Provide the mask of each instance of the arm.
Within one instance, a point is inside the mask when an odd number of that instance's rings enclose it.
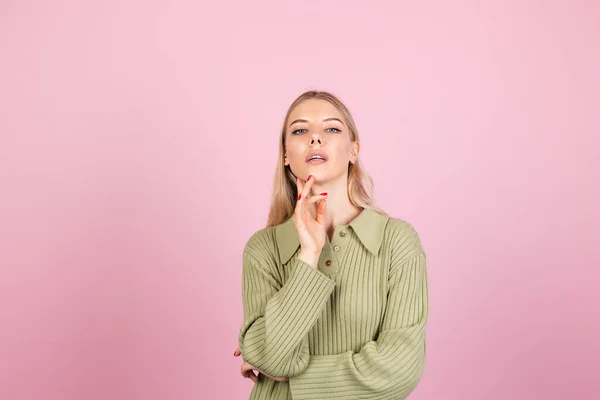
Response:
[[[276,377],[288,377],[297,375],[305,369],[309,360],[308,333],[321,314],[335,286],[335,282],[307,263],[297,258],[284,268],[291,268],[289,279],[284,285],[280,285],[275,275],[273,261],[269,262],[256,253],[245,249],[243,256],[242,291],[244,314],[244,321],[239,334],[239,344],[244,360],[269,375]]]
[[[423,373],[425,362],[425,325],[428,315],[428,291],[425,253],[421,251],[406,260],[395,260],[393,255],[389,278],[388,301],[380,334],[376,341],[369,342],[357,353],[351,351],[334,355],[311,355],[307,368],[300,374],[289,379],[292,395],[295,400],[317,399],[322,398],[322,393],[327,393],[328,399],[345,399],[352,398],[385,400],[386,399],[405,399],[417,385]]]

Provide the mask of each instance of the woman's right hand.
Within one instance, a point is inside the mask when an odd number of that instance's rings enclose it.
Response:
[[[305,184],[301,179],[296,178],[297,189],[299,194],[294,213],[294,221],[298,235],[301,247],[299,258],[316,268],[320,254],[325,244],[326,237],[325,224],[326,202],[327,193],[323,193],[319,195],[310,196],[310,190],[315,179],[310,175]],[[316,214],[316,218],[313,218],[308,207],[317,201]]]

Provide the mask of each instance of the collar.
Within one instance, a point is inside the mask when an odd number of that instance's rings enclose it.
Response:
[[[383,239],[384,231],[386,225],[390,217],[372,209],[364,208],[362,212],[347,225],[353,229],[363,246],[374,255],[377,255]],[[292,215],[288,220],[276,226],[275,231],[276,240],[279,251],[280,261],[282,265],[288,262],[298,249],[300,244]]]

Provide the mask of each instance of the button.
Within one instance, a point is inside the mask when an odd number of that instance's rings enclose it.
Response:
[[[335,245],[333,248],[333,250],[337,252],[340,251],[340,247],[339,245]]]
[[[346,232],[344,231],[340,231],[339,235],[342,237],[345,237],[346,236]]]
[[[331,260],[327,260],[325,264],[327,265],[325,266],[331,266],[332,262]]]

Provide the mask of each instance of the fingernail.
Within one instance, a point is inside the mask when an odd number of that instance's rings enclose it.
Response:
[[[301,198],[301,194],[298,195],[298,200],[302,199]]]
[[[327,192],[324,192],[320,194],[326,196],[328,193]]]
[[[307,179],[307,181],[310,180],[310,179],[312,176],[313,175],[309,175]]]

